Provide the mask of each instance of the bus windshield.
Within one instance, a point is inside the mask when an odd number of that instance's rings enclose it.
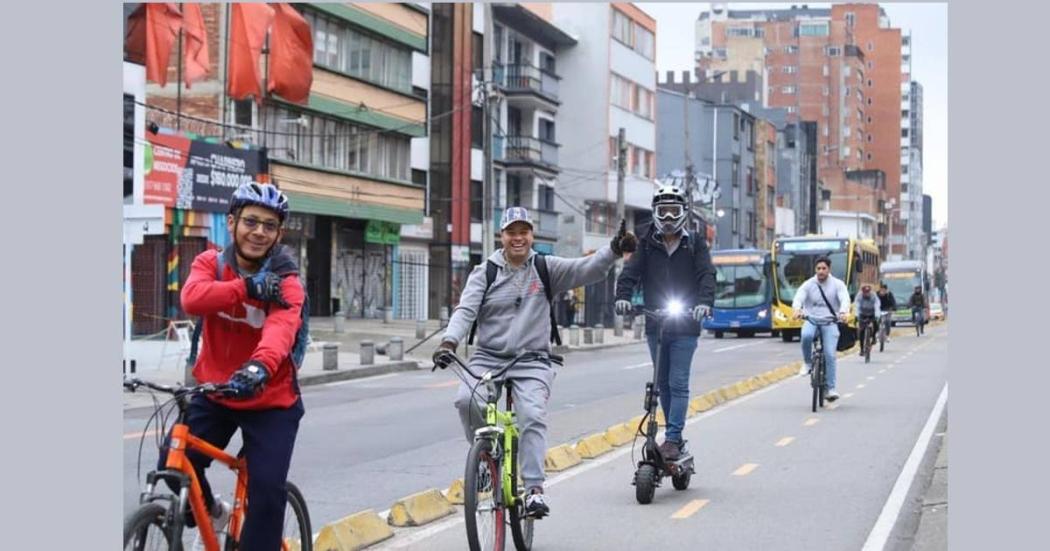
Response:
[[[888,288],[893,294],[898,305],[903,305],[913,293],[915,287],[922,284],[920,276],[918,273],[911,271],[906,272],[894,272],[884,273],[882,277]]]
[[[716,266],[716,296],[714,306],[718,308],[748,308],[766,304],[769,300],[769,286],[763,270],[763,264],[724,264]]]
[[[794,300],[796,290],[808,279],[815,275],[815,268],[816,260],[823,254],[808,252],[780,252],[776,258],[776,276],[779,298],[782,303],[789,304]],[[831,272],[833,276],[848,284],[846,276],[848,267],[846,251],[827,254],[831,262]]]

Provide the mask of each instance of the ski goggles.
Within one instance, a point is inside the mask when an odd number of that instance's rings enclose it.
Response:
[[[684,213],[684,207],[679,204],[659,204],[654,207],[654,217],[658,220],[675,220],[681,218]]]

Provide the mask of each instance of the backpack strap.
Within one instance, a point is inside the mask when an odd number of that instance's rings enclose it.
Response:
[[[473,345],[477,326],[477,319],[480,313],[489,289],[495,280],[499,266],[490,260],[486,261],[486,282],[481,301],[478,306],[478,310],[471,328],[468,338],[468,344]]]
[[[535,258],[535,266],[544,288],[549,307],[551,330],[550,341],[558,345],[561,345],[560,333],[558,331],[553,302],[553,290],[550,281],[549,271],[546,263],[545,256],[541,254],[537,254]]]
[[[192,367],[196,362],[199,342],[202,332],[204,321],[204,317],[202,316],[197,319],[191,339],[191,347],[190,352],[187,358],[187,366]],[[216,281],[222,281],[225,266],[224,255],[220,249],[216,256]]]

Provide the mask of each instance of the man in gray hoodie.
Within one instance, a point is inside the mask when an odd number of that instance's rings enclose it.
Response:
[[[796,292],[793,302],[794,318],[799,319],[805,314],[807,320],[803,325],[801,332],[802,351],[804,363],[798,374],[803,375],[812,370],[812,346],[817,330],[821,331],[826,369],[827,400],[833,402],[839,398],[836,388],[836,349],[839,337],[837,321],[845,321],[850,310],[851,304],[847,288],[843,281],[831,275],[831,260],[824,255],[815,261],[815,275],[803,283]]]
[[[501,228],[501,247],[486,260],[499,267],[496,276],[486,293],[486,262],[476,266],[468,278],[460,299],[433,359],[436,365],[443,368],[450,364],[446,352],[454,350],[466,337],[473,323],[477,320],[477,348],[469,360],[471,368],[477,371],[497,369],[521,353],[532,352],[550,353],[551,324],[550,305],[535,265],[536,252],[532,250],[534,225],[524,207],[509,207],[503,214]],[[547,406],[555,373],[549,361],[520,362],[505,375],[512,391],[520,434],[519,455],[522,479],[527,492],[526,509],[528,514],[540,517],[550,512],[549,504],[543,493],[545,455],[547,448]],[[620,231],[613,238],[611,244],[586,257],[573,259],[550,256],[545,257],[553,296],[571,289],[603,280],[618,256],[634,250],[638,240],[621,224]],[[472,443],[475,430],[483,425],[484,418],[480,400],[471,401],[470,386],[460,384],[455,402],[467,440]]]

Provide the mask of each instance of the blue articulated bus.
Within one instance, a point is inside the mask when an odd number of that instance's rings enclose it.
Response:
[[[703,320],[703,328],[713,333],[716,338],[722,338],[725,333],[733,333],[739,336],[750,337],[758,333],[772,333],[772,287],[770,275],[770,251],[755,249],[726,249],[712,252],[712,260],[716,270],[716,295],[711,318]]]

